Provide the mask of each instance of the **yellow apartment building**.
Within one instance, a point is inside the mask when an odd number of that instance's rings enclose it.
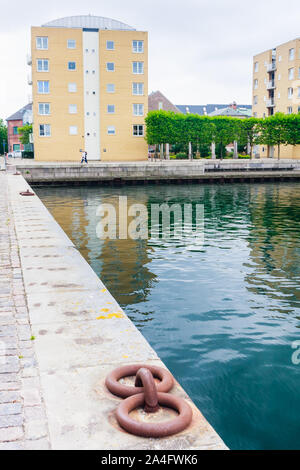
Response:
[[[29,81],[32,86],[33,110],[33,138],[36,161],[80,161],[82,150],[87,151],[88,161],[130,161],[147,160],[148,148],[145,139],[145,125],[144,118],[148,111],[148,32],[136,30],[130,26],[114,19],[88,15],[89,16],[73,16],[55,20],[38,27],[31,27],[31,56],[27,59],[32,71]]]
[[[274,114],[280,112],[287,114],[298,113],[300,110],[300,38],[295,39],[254,56],[253,61],[253,90],[252,109],[254,117],[266,117]],[[282,146],[280,153],[280,158],[300,158],[300,145],[296,146]],[[277,157],[277,149],[261,146],[255,150],[259,151],[261,157]]]

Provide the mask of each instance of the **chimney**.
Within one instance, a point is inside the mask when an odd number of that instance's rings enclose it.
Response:
[[[237,109],[237,105],[235,101],[234,100],[232,104],[230,104],[230,107],[235,110]]]

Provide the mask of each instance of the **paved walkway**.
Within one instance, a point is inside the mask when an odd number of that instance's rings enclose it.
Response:
[[[0,450],[21,449],[27,450],[32,449],[49,449],[48,430],[43,400],[41,394],[40,381],[33,346],[34,339],[32,335],[27,308],[13,217],[8,202],[7,174],[0,172],[0,186],[1,190],[0,209]]]

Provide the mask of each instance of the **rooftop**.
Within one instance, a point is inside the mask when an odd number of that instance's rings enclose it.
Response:
[[[32,108],[32,103],[29,103],[7,118],[6,121],[17,120],[23,120],[24,113],[28,110],[31,110]]]
[[[84,28],[106,30],[130,30],[135,31],[136,29],[124,23],[114,19],[99,16],[87,15],[79,15],[77,16],[72,16],[60,18],[46,23],[41,26],[44,27],[51,27],[74,28]]]

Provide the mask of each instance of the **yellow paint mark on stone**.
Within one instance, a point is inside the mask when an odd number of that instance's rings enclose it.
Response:
[[[101,308],[100,311],[103,312],[109,312],[109,308]]]
[[[101,289],[101,292],[106,292],[108,290],[104,288],[105,289]]]
[[[103,319],[120,318],[124,318],[124,315],[120,312],[116,312],[118,313],[110,313],[110,314],[97,317],[96,319]]]
[[[128,358],[130,356],[125,355],[121,356],[124,358]]]

